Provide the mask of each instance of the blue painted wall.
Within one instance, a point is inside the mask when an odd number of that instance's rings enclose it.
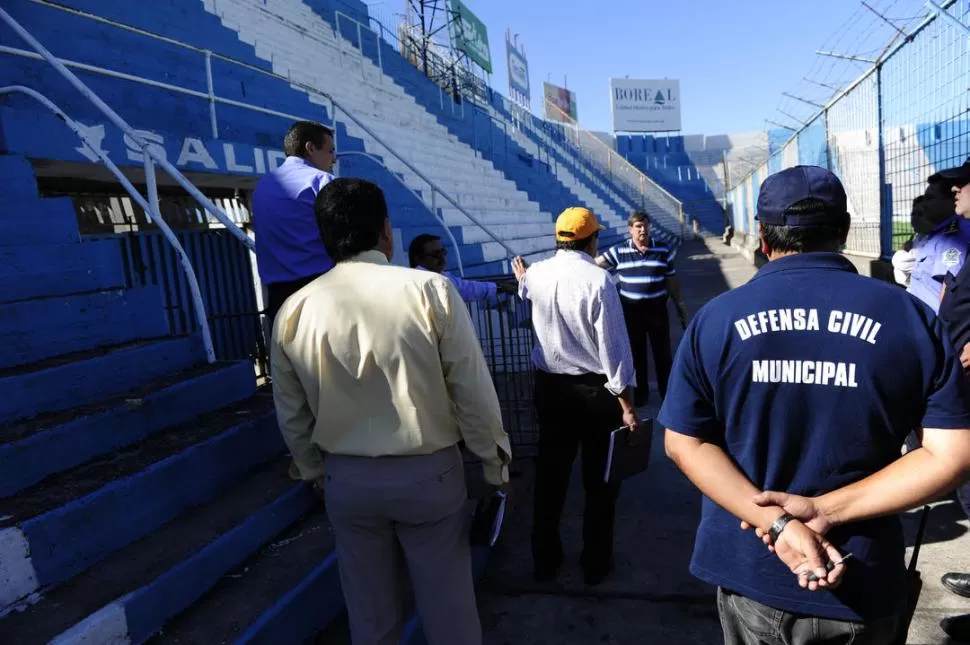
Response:
[[[79,76],[136,128],[152,132],[146,136],[164,150],[168,159],[184,170],[229,175],[259,175],[282,161],[281,141],[290,120],[223,105],[217,105],[218,137],[211,130],[208,99],[79,71]],[[311,102],[304,92],[293,89],[287,81],[259,73],[271,66],[199,2],[113,3],[109,8],[94,0],[69,0],[63,4],[198,47],[204,47],[255,69],[212,58],[214,90],[219,97],[331,123],[326,108]],[[4,7],[56,55],[200,92],[206,92],[205,54],[24,0],[14,0]],[[362,45],[364,53],[376,61],[379,47],[386,71],[456,136],[482,153],[546,211],[556,213],[579,200],[544,165],[532,158],[480,111],[466,105],[463,115],[455,117],[449,101],[442,111],[440,90],[390,47],[367,32]],[[68,114],[82,122],[102,149],[119,165],[141,165],[141,154],[86,100],[42,62],[4,55],[0,83],[25,83],[55,100]],[[23,98],[15,98],[0,110],[0,149],[34,158],[85,162],[93,159],[56,120]],[[415,230],[437,226],[421,205],[382,169],[355,160],[345,165],[345,172],[364,172],[390,192],[400,210],[393,214],[396,226]],[[333,25],[338,12],[366,22],[366,5],[348,0],[305,0],[306,5]],[[335,23],[344,35],[356,41],[357,25],[343,17]],[[0,44],[26,48],[11,31],[0,27]],[[339,136],[339,148],[354,149],[361,144]],[[602,188],[592,181],[590,188],[611,203]],[[479,270],[486,273],[502,268],[494,263]],[[623,213],[627,205],[610,203]],[[469,257],[470,264],[481,263],[481,258]]]

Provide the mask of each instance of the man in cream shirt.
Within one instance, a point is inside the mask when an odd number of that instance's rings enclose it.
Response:
[[[401,635],[402,600],[396,583],[398,542],[405,558],[429,645],[481,645],[482,635],[474,595],[465,504],[467,496],[459,441],[483,460],[485,480],[498,487],[507,483],[510,445],[502,424],[498,398],[467,310],[456,289],[445,276],[390,265],[394,239],[384,197],[378,186],[360,179],[335,179],[320,191],[314,207],[325,248],[337,265],[289,298],[278,314],[274,328],[272,351],[273,388],[279,426],[303,478],[326,490],[327,510],[333,532],[354,645],[397,645]]]

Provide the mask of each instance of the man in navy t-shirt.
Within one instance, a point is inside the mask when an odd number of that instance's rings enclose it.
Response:
[[[959,484],[970,470],[970,412],[967,383],[954,350],[931,309],[895,286],[858,275],[850,262],[838,253],[850,229],[845,191],[833,173],[818,167],[798,166],[769,177],[762,185],[757,205],[762,249],[769,261],[750,282],[711,301],[697,313],[679,346],[666,400],[657,418],[666,428],[666,452],[706,496],[690,569],[696,576],[718,587],[718,605],[726,643],[826,643],[887,644],[895,634],[905,595],[904,541],[897,513],[931,500]],[[923,426],[923,446],[900,457],[900,448],[908,431]],[[769,534],[775,556],[752,533],[741,530],[738,519]]]

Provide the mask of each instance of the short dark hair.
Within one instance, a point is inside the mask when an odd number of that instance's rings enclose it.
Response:
[[[845,220],[840,224],[813,226],[800,226],[796,227],[761,224],[761,233],[765,243],[771,251],[800,253],[825,251],[830,252],[839,251],[848,232],[850,221],[848,213],[832,214]],[[784,211],[786,215],[801,215],[818,214],[830,210],[830,206],[821,200],[807,199],[792,205]]]
[[[419,264],[418,259],[423,253],[425,245],[430,242],[436,241],[441,239],[440,236],[429,234],[418,234],[411,242],[408,249],[409,264],[413,268]]]
[[[314,210],[324,247],[334,262],[341,262],[376,247],[389,215],[384,195],[376,184],[362,179],[350,178],[337,178],[326,184],[316,197]]]
[[[305,157],[306,143],[312,143],[317,147],[323,147],[324,139],[334,137],[331,129],[319,123],[311,121],[297,121],[291,125],[284,140],[284,151],[287,156]]]
[[[563,240],[557,240],[556,245],[556,250],[565,250],[580,251],[585,250],[592,240],[598,238],[599,233],[595,231],[592,235],[582,239],[565,241]]]
[[[629,216],[627,222],[627,226],[632,226],[639,222],[644,222],[648,225],[652,224],[647,213],[643,211],[633,211]]]

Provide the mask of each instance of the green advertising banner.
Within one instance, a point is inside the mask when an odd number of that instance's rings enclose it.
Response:
[[[486,26],[466,5],[459,0],[451,0],[451,7],[454,16],[452,34],[454,47],[465,53],[477,64],[490,74],[492,70],[491,59]]]

